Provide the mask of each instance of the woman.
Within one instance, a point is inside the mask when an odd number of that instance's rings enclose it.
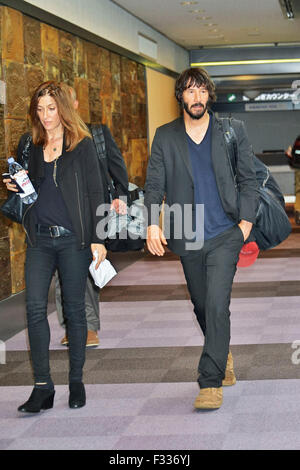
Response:
[[[61,278],[68,337],[69,341],[69,407],[76,408],[84,406],[86,401],[84,385],[82,381],[82,371],[85,360],[85,351],[87,331],[85,311],[85,290],[89,266],[92,260],[92,253],[97,252],[98,265],[107,257],[104,242],[98,239],[96,233],[96,209],[104,201],[103,188],[95,150],[87,128],[76,112],[67,89],[64,85],[51,81],[40,85],[33,94],[30,105],[30,115],[32,123],[32,143],[30,151],[28,171],[31,180],[38,194],[38,198],[24,214],[23,225],[26,233],[27,249],[25,269],[27,317],[29,338],[35,381],[35,385],[29,400],[17,409],[22,412],[37,412],[43,409],[52,408],[55,391],[50,373],[49,356],[50,333],[47,317],[48,292],[53,274],[57,268]],[[26,136],[22,136],[18,148],[18,159],[20,160]],[[3,180],[10,191],[17,191],[16,187],[11,180]]]

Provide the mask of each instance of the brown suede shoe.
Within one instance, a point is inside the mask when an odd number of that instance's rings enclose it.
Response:
[[[90,348],[99,346],[99,338],[96,331],[88,330],[87,340],[86,345],[87,348]]]
[[[225,386],[231,386],[235,384],[236,382],[236,378],[234,373],[233,364],[233,359],[231,351],[229,351],[226,367],[225,373],[225,377],[222,382],[222,385]]]
[[[195,401],[194,406],[197,409],[218,409],[222,405],[223,397],[223,392],[222,387],[217,387],[219,388],[204,388],[200,389],[200,391]]]
[[[66,334],[62,339],[61,341],[61,345],[66,346],[68,346],[68,339]]]
[[[86,348],[91,348],[99,346],[99,338],[96,332],[91,330],[88,330],[86,346]],[[68,346],[68,338],[66,334],[63,339],[61,341],[61,345]]]

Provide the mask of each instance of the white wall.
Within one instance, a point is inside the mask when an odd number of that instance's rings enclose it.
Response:
[[[175,83],[175,79],[154,70],[147,68],[146,67],[147,89],[148,126],[149,136],[149,150],[151,149],[152,141],[157,127],[162,125],[175,119],[179,116],[180,110],[174,93]]]
[[[139,54],[138,43],[138,33],[140,32],[154,40],[158,43],[158,52],[157,63],[175,72],[180,72],[189,66],[189,55],[187,51],[148,26],[115,4],[108,0],[25,0],[29,3],[62,18],[63,19],[91,32],[132,52]]]

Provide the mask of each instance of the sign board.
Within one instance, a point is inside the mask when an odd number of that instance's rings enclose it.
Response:
[[[276,111],[291,110],[295,109],[292,102],[267,102],[263,103],[259,102],[254,102],[252,103],[245,103],[245,111]]]

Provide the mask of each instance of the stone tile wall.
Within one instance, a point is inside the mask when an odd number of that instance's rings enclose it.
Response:
[[[15,155],[19,138],[30,126],[27,112],[31,94],[37,85],[44,81],[54,79],[67,82],[77,90],[80,114],[86,123],[103,123],[107,124],[123,154],[128,170],[129,180],[139,185],[144,185],[146,165],[148,157],[145,71],[144,66],[70,34],[40,22],[8,7],[0,6],[0,79],[6,83],[7,89],[6,104],[0,104],[0,167],[1,173],[7,169],[6,159],[10,155]],[[24,289],[24,274],[25,242],[22,227],[12,223],[0,215],[0,300]],[[0,183],[0,204],[6,197],[6,188]]]

